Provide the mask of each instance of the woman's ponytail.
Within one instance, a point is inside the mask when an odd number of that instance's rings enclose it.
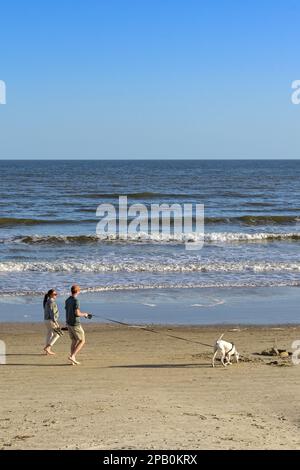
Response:
[[[45,295],[43,301],[43,306],[45,309],[45,306],[51,294],[53,294],[55,290],[54,289],[50,289]]]

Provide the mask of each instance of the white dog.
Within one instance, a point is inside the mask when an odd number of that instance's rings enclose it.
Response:
[[[234,344],[221,339],[224,335],[224,333],[223,333],[216,342],[214,348],[214,353],[212,361],[212,365],[214,368],[215,364],[215,359],[219,351],[220,351],[222,355],[221,357],[221,361],[224,367],[228,365],[228,364],[232,364],[230,361],[231,357],[234,356],[236,360],[237,364],[239,360],[239,354]]]

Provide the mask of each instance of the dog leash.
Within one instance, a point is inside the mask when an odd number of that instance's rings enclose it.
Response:
[[[125,326],[133,328],[141,329],[142,330],[153,333],[158,334],[183,341],[198,344],[212,348],[213,348],[213,345],[211,345],[197,341],[188,339],[182,337],[160,332],[148,327],[144,327],[130,324],[112,319],[111,318],[101,317],[97,315],[92,315],[97,318],[101,318],[107,321]]]

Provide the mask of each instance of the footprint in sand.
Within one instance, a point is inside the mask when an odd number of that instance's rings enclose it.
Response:
[[[28,439],[34,437],[34,435],[17,435],[13,437],[13,439],[18,440],[23,440]]]

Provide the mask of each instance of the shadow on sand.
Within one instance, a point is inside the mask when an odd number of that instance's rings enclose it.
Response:
[[[180,364],[141,364],[123,365],[119,365],[109,366],[109,368],[176,368],[193,367],[197,368],[198,367],[211,368],[211,364],[205,363],[182,363]]]

